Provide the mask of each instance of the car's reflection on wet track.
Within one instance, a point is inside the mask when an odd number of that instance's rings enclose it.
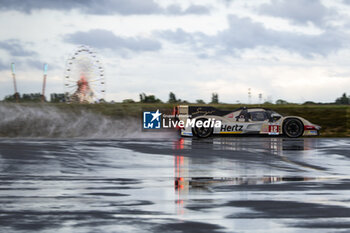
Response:
[[[244,207],[262,212],[261,214],[242,215],[236,214],[230,215],[230,219],[239,219],[252,218],[256,219],[265,218],[264,213],[272,210],[273,218],[279,219],[292,218],[298,219],[288,226],[296,227],[282,230],[291,231],[298,231],[299,227],[328,229],[335,228],[340,230],[348,227],[350,225],[339,221],[339,216],[347,223],[349,215],[346,202],[334,205],[323,205],[327,202],[334,204],[331,200],[323,200],[322,205],[310,204],[304,200],[293,199],[292,193],[296,191],[298,196],[304,195],[305,199],[310,195],[323,197],[330,195],[327,187],[334,188],[340,183],[338,190],[347,192],[349,185],[348,181],[349,177],[348,173],[339,166],[337,161],[325,160],[323,151],[327,147],[327,140],[308,139],[262,138],[257,139],[245,138],[218,138],[208,139],[206,142],[183,138],[174,143],[176,148],[175,161],[175,178],[174,185],[177,198],[176,202],[179,214],[185,214],[187,209],[199,211],[210,210],[230,207]],[[243,152],[248,155],[247,151],[255,153],[259,162],[259,153],[266,156],[259,169],[249,170],[244,167],[250,167],[254,159],[241,157],[241,152],[236,158],[236,153],[232,153],[231,159],[235,163],[227,162],[223,168],[229,164],[233,165],[231,170],[221,170],[221,174],[234,174],[234,176],[212,176],[219,171],[212,173],[203,172],[200,176],[193,175],[200,169],[196,169],[203,161],[187,155],[186,150],[192,150],[196,148],[202,148],[204,142],[207,150],[218,151],[218,158],[222,151]],[[271,197],[266,196],[261,200],[242,200],[215,206],[215,201],[206,205],[198,205],[199,201],[194,204],[191,196],[200,196],[197,194],[221,192],[237,193],[254,196],[258,192],[265,196],[267,192]],[[286,196],[287,201],[272,198],[275,196]],[[274,229],[262,228],[252,229],[263,231],[273,230]],[[265,172],[257,172],[261,168]],[[318,162],[314,159],[319,155]],[[271,168],[263,169],[264,165]],[[333,164],[331,168],[326,163]],[[288,196],[288,191],[293,192]],[[225,159],[228,155],[222,155]],[[330,155],[331,159],[336,155]],[[269,220],[265,221],[274,222]]]
[[[258,137],[215,137],[202,140],[193,138],[122,140],[16,140],[0,139],[0,223],[2,231],[69,232],[249,232],[253,230],[261,232],[302,232],[306,231],[345,232],[350,226],[350,206],[349,202],[350,174],[350,139],[321,139],[307,138],[295,139]]]

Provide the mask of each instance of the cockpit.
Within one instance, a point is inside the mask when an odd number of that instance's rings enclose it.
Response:
[[[236,121],[249,122],[257,122],[269,120],[271,122],[277,121],[278,119],[282,117],[281,115],[273,111],[264,109],[254,108],[256,109],[244,109],[240,111],[241,112],[235,114],[236,116]]]

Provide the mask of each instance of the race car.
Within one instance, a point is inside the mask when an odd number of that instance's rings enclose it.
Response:
[[[295,116],[283,116],[270,109],[262,108],[249,108],[243,107],[230,111],[224,111],[208,106],[194,106],[180,105],[174,108],[174,113],[176,121],[183,121],[180,127],[181,136],[194,136],[202,138],[208,137],[214,134],[251,134],[274,135],[284,135],[291,138],[297,138],[303,136],[318,136],[321,128],[320,126],[316,125],[301,117]]]

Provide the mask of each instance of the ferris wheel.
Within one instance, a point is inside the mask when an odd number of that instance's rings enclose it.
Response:
[[[77,48],[69,58],[66,63],[66,67],[65,71],[64,82],[65,95],[68,102],[91,103],[98,102],[104,99],[105,93],[105,81],[104,70],[102,66],[101,62],[98,58],[96,53],[89,46],[82,45]]]

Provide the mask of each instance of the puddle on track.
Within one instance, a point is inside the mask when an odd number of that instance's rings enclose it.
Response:
[[[257,137],[217,137],[203,140],[188,138],[166,139],[74,140],[57,139],[53,140],[7,139],[0,139],[0,223],[2,231],[11,232],[144,232],[247,232],[254,230],[261,232],[321,232],[345,232],[350,226],[350,169],[350,139],[309,138],[295,139]]]

